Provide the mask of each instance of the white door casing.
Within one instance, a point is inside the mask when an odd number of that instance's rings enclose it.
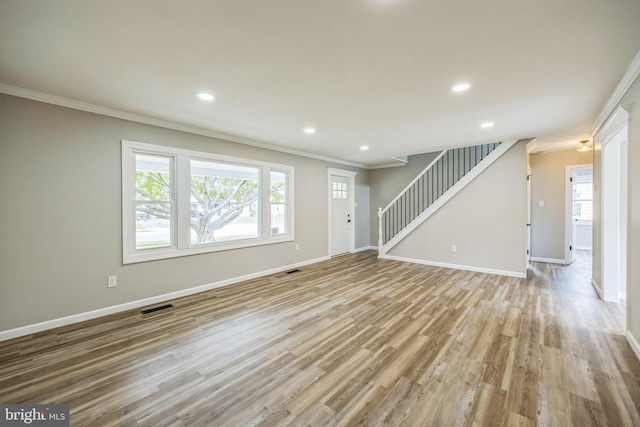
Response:
[[[575,237],[574,204],[574,194],[575,188],[573,180],[574,169],[592,167],[592,164],[579,164],[577,165],[570,165],[566,166],[565,179],[565,239],[564,262],[566,264],[570,264],[575,261],[576,254],[575,243]]]
[[[354,230],[355,230],[354,188],[356,172],[336,169],[328,168],[329,230],[329,255],[332,256],[353,252],[354,248],[355,235]]]

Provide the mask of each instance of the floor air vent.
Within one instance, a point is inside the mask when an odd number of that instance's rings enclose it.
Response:
[[[148,309],[140,311],[142,315],[148,314],[162,310],[163,310],[174,307],[172,304],[168,304],[164,305]]]
[[[296,273],[302,271],[298,269],[293,269],[295,270],[287,271],[286,274],[291,274]]]

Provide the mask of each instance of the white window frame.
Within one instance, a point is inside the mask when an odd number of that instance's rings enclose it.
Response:
[[[127,264],[242,248],[285,242],[294,241],[294,167],[290,166],[190,150],[131,141],[122,140],[122,200],[123,264]],[[190,160],[203,160],[258,168],[260,172],[259,186],[260,192],[258,203],[259,208],[258,237],[221,242],[192,244],[190,219],[191,215],[191,191],[190,187],[191,175]],[[157,248],[136,249],[135,180],[135,157],[136,153],[173,157],[174,213],[172,235],[172,246]],[[271,235],[270,174],[271,170],[287,173],[287,233]]]
[[[272,234],[271,213],[271,207],[275,205],[283,206],[289,216],[292,212],[292,195],[290,192],[292,191],[293,175],[290,170],[283,169],[279,169],[276,167],[271,167],[269,174],[269,190],[268,201],[270,205],[268,208],[269,210],[269,223],[268,227],[270,235],[274,237],[286,235],[290,232],[288,228],[292,222],[287,216],[286,225],[287,233]],[[271,172],[285,173],[285,199],[281,202],[272,202],[270,191],[271,185],[270,176]]]

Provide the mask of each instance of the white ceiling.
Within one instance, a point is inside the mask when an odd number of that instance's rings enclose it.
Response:
[[[0,84],[53,95],[118,110],[371,166],[390,163],[392,157],[452,147],[538,136],[538,147],[546,140],[574,145],[585,136],[640,48],[640,0],[495,0],[473,1],[439,0],[134,0],[0,0]],[[464,80],[473,85],[466,93],[453,94],[450,87]],[[213,103],[200,102],[195,94],[204,90],[216,95]],[[313,136],[302,132],[307,125],[318,129]],[[484,121],[494,121],[493,129],[479,129]],[[363,143],[371,147],[366,153],[358,149]]]

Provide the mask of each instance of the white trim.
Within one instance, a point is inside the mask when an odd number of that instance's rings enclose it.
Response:
[[[355,253],[370,250],[376,250],[378,249],[377,246],[365,246],[363,247],[357,248],[353,250],[353,253]]]
[[[626,302],[626,292],[621,292],[619,291],[618,295],[618,299],[621,300],[625,300]]]
[[[569,264],[573,262],[572,251],[568,249],[573,245],[573,188],[573,184],[571,180],[574,168],[580,168],[593,167],[593,164],[578,164],[576,165],[567,165],[565,168],[565,231],[564,264]],[[577,245],[574,249],[578,249]]]
[[[433,203],[383,246],[379,248],[379,257],[383,258],[386,253],[406,237],[463,189],[514,145],[519,141],[517,140],[513,141],[503,142],[486,157],[474,167],[456,183]]]
[[[594,137],[594,142],[600,142],[603,147],[610,141],[612,140],[614,136],[628,124],[630,119],[630,115],[633,109],[634,104],[629,104],[624,106],[619,106],[596,135]]]
[[[598,295],[601,300],[604,300],[602,290],[600,286],[594,278],[591,278],[591,282],[592,286]]]
[[[384,164],[373,166],[366,166],[366,169],[370,170],[381,169],[389,168],[394,167],[403,167],[407,164],[399,161],[396,163],[392,163]]]
[[[628,341],[638,360],[640,360],[640,343],[630,331],[627,331],[626,336]]]
[[[371,166],[322,155],[311,153],[296,149],[288,148],[244,137],[217,131],[144,116],[70,99],[0,83],[0,93],[73,109],[101,115],[155,126],[228,141],[284,153],[350,166],[366,169],[372,168]]]
[[[412,263],[438,267],[450,268],[452,269],[476,272],[490,274],[521,278],[526,278],[526,272],[521,272],[502,270],[479,267],[454,264],[432,261],[423,260],[390,255],[386,255],[382,258],[393,260]]]
[[[539,257],[532,257],[534,256],[530,257],[530,261],[535,262],[540,262],[557,264],[566,265],[566,263],[564,259],[555,259]]]
[[[332,199],[331,176],[337,176],[349,178],[348,191],[348,208],[351,221],[349,229],[349,253],[353,253],[355,246],[355,230],[356,226],[355,221],[355,177],[358,172],[327,167],[328,187],[327,185],[328,208],[328,253],[331,257],[331,235],[332,231],[331,227],[332,205]]]
[[[187,296],[257,278],[324,261],[329,260],[328,256],[321,257],[289,265],[262,271],[182,290],[117,305],[94,310],[34,324],[3,331],[0,331],[0,341],[3,341],[52,329],[121,312],[155,304]]]
[[[575,249],[578,250],[587,250],[591,251],[593,248],[590,246],[576,246]]]
[[[589,133],[593,135],[600,132],[603,125],[615,107],[617,105],[636,79],[640,74],[640,53],[639,51],[633,60],[611,95],[607,102],[598,116]]]
[[[405,156],[400,156],[392,157],[393,160],[396,160],[405,164],[407,164],[409,161],[409,156],[407,155],[403,155]]]
[[[359,173],[355,171],[354,171],[338,169],[329,167],[327,169],[329,175],[341,176],[344,177],[353,178]]]

